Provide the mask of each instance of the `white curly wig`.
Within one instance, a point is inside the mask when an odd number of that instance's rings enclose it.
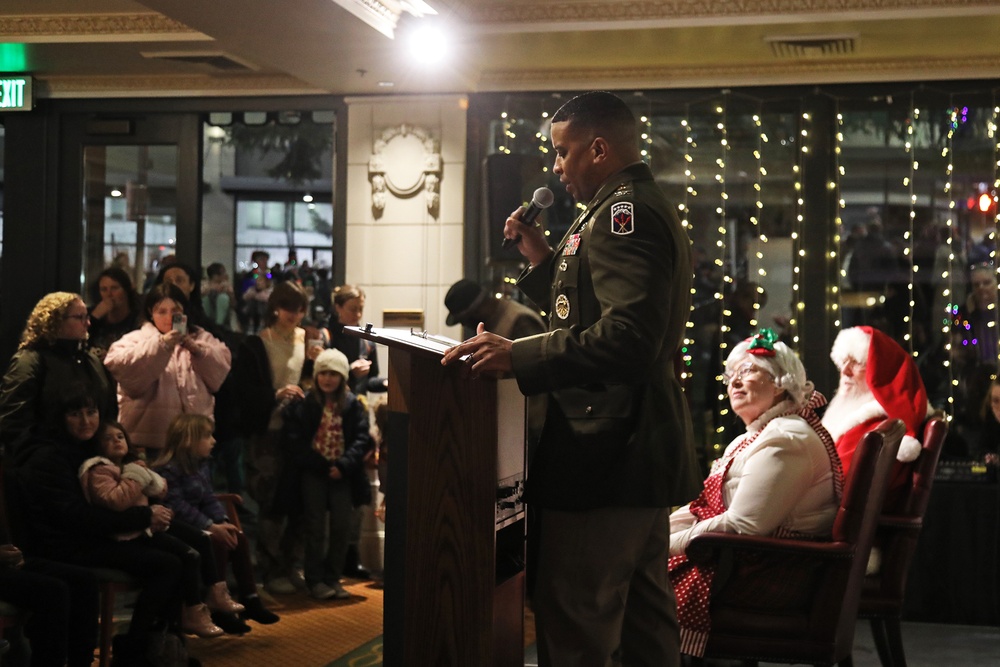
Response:
[[[774,375],[776,385],[785,390],[788,400],[792,401],[796,409],[803,407],[814,390],[814,384],[807,379],[805,369],[797,354],[781,341],[774,343],[774,357],[748,353],[752,338],[738,343],[731,351],[725,363],[727,369],[734,369],[748,361]]]

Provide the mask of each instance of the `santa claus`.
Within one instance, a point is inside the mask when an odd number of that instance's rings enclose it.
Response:
[[[906,429],[890,479],[885,504],[890,507],[909,483],[910,467],[908,463],[916,459],[922,449],[918,439],[923,423],[932,411],[924,385],[912,357],[887,335],[869,326],[859,326],[841,331],[835,340],[830,356],[840,371],[839,386],[821,421],[834,440],[842,463],[844,474],[848,475],[854,452],[862,437],[886,418],[898,418],[904,422]]]

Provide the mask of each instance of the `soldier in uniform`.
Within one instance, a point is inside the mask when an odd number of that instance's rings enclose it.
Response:
[[[552,118],[551,138],[556,155],[554,170],[569,193],[586,207],[553,251],[538,228],[520,223],[521,208],[505,221],[504,236],[514,240],[529,263],[517,286],[550,313],[549,332],[511,341],[479,328],[476,336],[448,350],[441,363],[465,362],[472,374],[512,372],[524,395],[549,395],[545,425],[529,469],[525,499],[535,511],[540,509],[537,577],[534,602],[540,666],[680,665],[675,599],[667,577],[669,508],[697,496],[699,479],[689,414],[674,363],[683,340],[690,307],[692,273],[687,234],[641,159],[635,118],[621,99],[608,92],[592,92],[570,99]]]

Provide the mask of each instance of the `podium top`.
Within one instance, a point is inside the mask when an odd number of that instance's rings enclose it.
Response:
[[[408,330],[400,329],[376,328],[369,324],[364,327],[352,326],[345,326],[344,331],[349,334],[391,347],[397,347],[425,353],[440,357],[450,348],[461,343],[459,341],[412,328]]]

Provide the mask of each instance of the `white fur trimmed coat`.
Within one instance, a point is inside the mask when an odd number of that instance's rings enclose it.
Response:
[[[162,476],[135,462],[125,464],[121,469],[115,463],[103,456],[97,456],[86,459],[79,469],[79,475],[84,495],[89,503],[116,511],[123,511],[132,507],[149,505],[149,497],[159,498],[165,495],[167,488],[166,480]],[[150,534],[150,530],[121,534],[115,537],[120,540],[130,540],[144,533]]]

